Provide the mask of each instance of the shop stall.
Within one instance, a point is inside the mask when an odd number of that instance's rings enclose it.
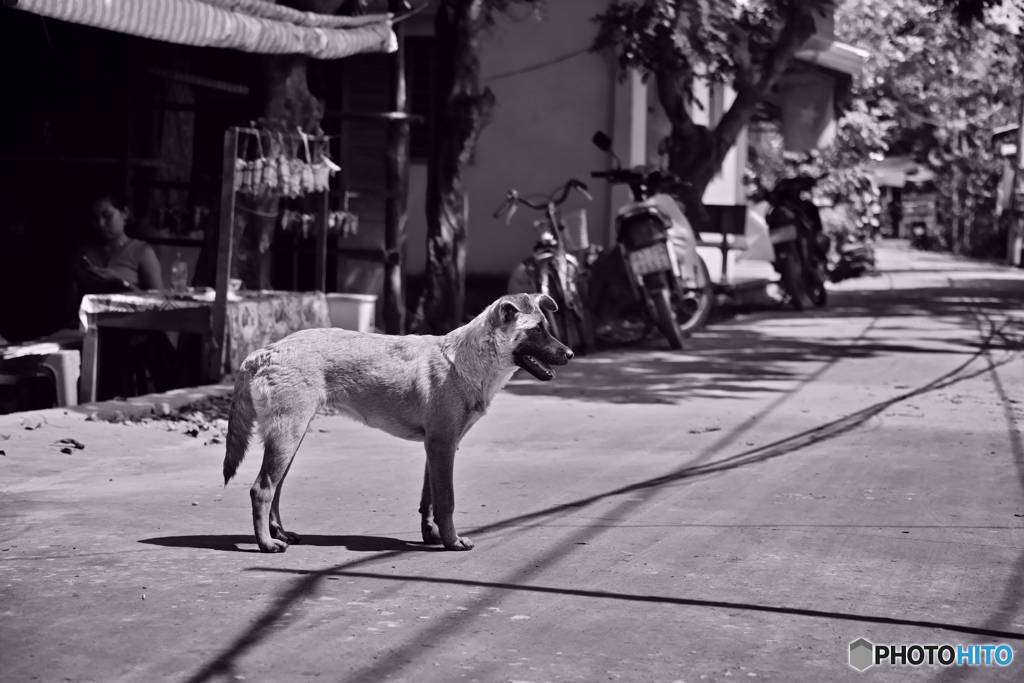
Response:
[[[139,206],[135,230],[158,251],[164,272],[165,290],[82,296],[77,317],[83,336],[79,403],[96,399],[102,329],[156,330],[201,337],[204,345],[198,383],[215,382],[235,371],[246,354],[296,330],[331,325],[325,294],[342,280],[343,260],[364,259],[385,268],[385,320],[389,332],[401,333],[401,227],[404,223],[403,164],[408,138],[400,23],[406,4],[392,1],[385,12],[356,16],[317,14],[257,0],[4,0],[3,17],[35,15],[48,41],[61,40],[77,26],[87,33],[83,45],[111,44],[111,62],[116,63],[116,104],[102,107],[118,111],[120,118],[103,124],[125,132],[121,142],[105,132],[91,135],[88,125],[81,126],[74,144],[39,150],[19,148],[16,138],[0,146],[0,166],[12,174],[19,164],[42,170],[73,194],[77,177],[87,182],[101,175],[125,187]],[[285,129],[273,121],[247,122],[254,86],[250,72],[259,70],[253,55],[300,55],[327,65],[347,57],[386,54],[392,77],[383,111],[354,111],[351,104],[330,111],[340,87],[329,82],[336,72],[322,69],[332,131]],[[238,287],[231,274],[238,247],[234,232],[241,207],[235,198],[245,196],[278,195],[276,230],[315,243],[311,279],[293,265],[289,286],[249,291]],[[388,130],[387,183],[377,189],[386,219],[378,228],[381,248],[351,247],[359,226],[352,178],[346,175],[345,123],[368,119],[385,122]],[[216,264],[212,286],[171,289],[172,273],[182,261],[192,276],[203,248]],[[74,76],[66,49],[58,66],[64,79]],[[96,74],[96,50],[91,51],[81,71]],[[60,348],[73,348],[76,342],[60,339]],[[160,48],[165,45],[185,47],[186,52]]]

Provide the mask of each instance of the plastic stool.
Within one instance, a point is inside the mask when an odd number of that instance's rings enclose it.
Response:
[[[53,348],[39,349],[22,348],[6,354],[0,362],[0,366],[6,375],[12,374],[24,376],[35,375],[46,375],[54,379],[58,406],[78,406],[78,382],[81,370],[81,355],[78,350]]]
[[[81,353],[77,350],[63,349],[43,357],[42,365],[53,373],[56,387],[58,403],[59,406],[78,406],[78,383],[81,365]]]

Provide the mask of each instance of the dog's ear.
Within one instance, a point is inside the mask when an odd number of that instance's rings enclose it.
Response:
[[[501,302],[497,308],[498,319],[502,325],[506,325],[512,322],[521,311],[513,301],[507,300]]]
[[[559,309],[556,303],[548,294],[538,294],[535,298],[535,303],[540,309],[551,312],[555,312]]]

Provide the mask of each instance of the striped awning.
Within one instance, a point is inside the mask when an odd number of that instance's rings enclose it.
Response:
[[[392,15],[384,14],[349,17],[324,15],[296,10],[260,0],[4,0],[5,4],[42,16],[161,41],[192,46],[228,48],[257,54],[300,54],[319,59],[336,59],[362,53],[387,53],[397,50],[397,41],[392,29]]]

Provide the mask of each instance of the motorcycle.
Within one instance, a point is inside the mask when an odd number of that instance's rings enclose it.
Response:
[[[574,189],[592,201],[586,184],[571,178],[567,183],[550,194],[534,200],[522,196],[514,189],[509,191],[505,201],[493,214],[494,218],[504,217],[508,226],[519,205],[545,213],[545,218],[533,222],[539,233],[531,255],[519,264],[510,277],[507,289],[508,293],[542,293],[552,297],[560,310],[553,312],[544,312],[551,334],[581,355],[596,347],[595,335],[586,298],[584,269],[576,256],[566,248],[567,226],[561,218],[559,208]]]
[[[910,246],[917,250],[928,251],[940,251],[948,248],[948,243],[942,234],[937,230],[923,222],[915,222],[910,227],[911,236],[910,239]]]
[[[842,233],[836,236],[835,253],[829,272],[829,278],[831,282],[836,283],[847,279],[851,279],[873,274],[877,272],[874,250],[863,236],[858,239],[849,237]]]
[[[818,176],[801,175],[781,180],[770,190],[764,189],[758,180],[755,201],[766,201],[771,207],[766,217],[775,254],[773,265],[780,276],[782,287],[796,311],[803,311],[807,300],[816,307],[827,306],[828,255],[831,240],[824,234],[819,211],[812,201],[803,199],[803,194],[810,191],[825,175]]]
[[[641,304],[641,309],[667,339],[671,348],[681,349],[685,338],[704,326],[714,305],[714,288],[706,265],[697,252],[697,236],[679,205],[670,193],[679,191],[684,184],[670,174],[660,171],[623,169],[620,159],[611,152],[611,140],[602,132],[597,132],[591,140],[599,149],[611,155],[615,166],[612,170],[592,172],[590,177],[606,179],[613,185],[619,184],[629,186],[633,198],[617,210],[615,222],[616,244],[609,254],[602,254],[602,258],[617,260],[620,273],[624,271],[629,301]]]

